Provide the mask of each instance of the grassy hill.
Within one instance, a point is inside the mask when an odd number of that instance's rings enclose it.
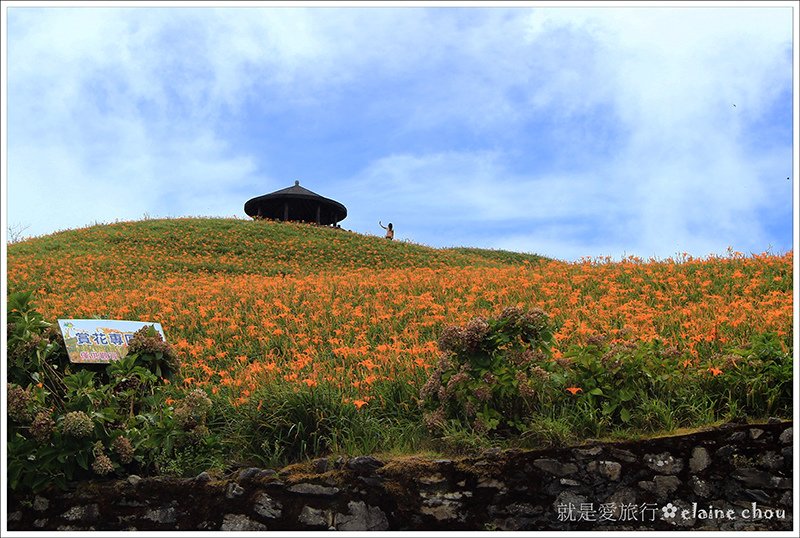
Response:
[[[184,218],[119,223],[65,231],[15,244],[9,250],[9,265],[12,272],[18,264],[33,264],[37,271],[24,275],[47,278],[58,272],[72,272],[79,265],[79,272],[104,272],[119,276],[139,277],[143,275],[166,276],[170,274],[199,273],[241,275],[312,274],[321,272],[360,269],[476,267],[494,267],[525,262],[537,263],[543,260],[540,256],[503,251],[468,248],[436,249],[407,242],[398,242],[327,227],[290,223],[217,219]],[[12,279],[14,284],[33,284]]]
[[[583,437],[628,437],[744,416],[791,414],[792,254],[675,260],[565,263],[528,254],[467,248],[440,249],[310,225],[218,219],[172,219],[121,223],[66,231],[8,246],[8,292],[33,291],[36,307],[47,321],[63,318],[133,319],[160,322],[181,364],[180,372],[159,393],[170,410],[199,390],[214,402],[203,435],[178,432],[195,440],[175,445],[153,444],[149,457],[163,473],[186,474],[236,461],[267,464],[338,452],[469,450],[492,445],[526,446],[574,441]],[[163,416],[153,420],[163,434],[178,427]]]

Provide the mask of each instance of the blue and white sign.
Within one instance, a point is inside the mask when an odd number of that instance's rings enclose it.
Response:
[[[135,332],[146,326],[153,326],[165,340],[163,329],[159,323],[123,320],[79,319],[59,319],[58,323],[64,338],[70,362],[75,363],[107,363],[120,359],[128,353],[128,345]]]

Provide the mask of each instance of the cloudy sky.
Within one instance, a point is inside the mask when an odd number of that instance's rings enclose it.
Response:
[[[697,7],[454,7],[145,7],[123,8],[6,6],[7,101],[5,154],[7,226],[33,236],[101,222],[158,217],[200,216],[243,217],[245,200],[300,182],[304,187],[345,204],[349,213],[342,227],[379,236],[378,220],[395,223],[396,238],[434,246],[471,246],[533,252],[560,258],[724,254],[729,246],[744,252],[792,250],[792,103],[792,8],[786,3]]]

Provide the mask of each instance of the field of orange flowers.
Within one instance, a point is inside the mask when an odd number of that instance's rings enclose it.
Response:
[[[703,367],[724,371],[724,364],[713,364],[717,351],[747,344],[754,335],[775,331],[787,348],[792,342],[792,253],[745,255],[732,252],[724,258],[608,261],[595,259],[570,264],[526,255],[458,249],[440,250],[330,229],[303,225],[208,219],[180,219],[118,224],[65,232],[8,246],[8,291],[33,290],[37,306],[47,319],[95,317],[159,322],[184,363],[178,385],[201,388],[236,405],[244,404],[258,388],[278,383],[309,387],[332,385],[356,408],[371,405],[374,385],[383,380],[403,380],[419,388],[438,356],[437,339],[446,324],[464,324],[474,316],[492,316],[508,305],[547,311],[556,327],[554,358],[600,335],[612,342],[660,340]]]

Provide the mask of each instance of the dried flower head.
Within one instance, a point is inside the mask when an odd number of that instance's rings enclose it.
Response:
[[[92,433],[94,428],[94,424],[91,418],[83,411],[74,411],[66,414],[64,417],[62,426],[64,434],[79,438],[89,437]]]
[[[502,311],[498,319],[502,321],[507,322],[514,324],[518,324],[524,315],[524,311],[518,307],[505,307]]]
[[[30,422],[32,415],[29,406],[31,400],[31,396],[30,392],[15,384],[9,382],[7,390],[8,416],[12,419],[18,422]]]
[[[204,424],[198,424],[188,432],[188,437],[189,441],[193,444],[197,444],[203,441],[210,433],[208,427]]]
[[[114,470],[114,465],[110,458],[104,453],[101,453],[96,456],[94,461],[91,466],[93,471],[97,474],[102,476],[106,475],[110,473]]]
[[[205,392],[200,389],[195,389],[186,396],[181,403],[176,406],[173,416],[176,423],[183,429],[188,431],[205,422],[206,417],[212,406],[212,402]]]
[[[60,330],[57,325],[51,325],[43,330],[42,336],[51,343],[55,343],[59,345],[61,350],[64,351],[66,350],[66,345],[62,334]]]
[[[446,386],[446,391],[448,395],[452,393],[458,385],[469,379],[469,375],[462,371],[460,371],[452,376],[449,380]]]
[[[540,309],[535,308],[525,312],[522,318],[522,322],[529,328],[534,330],[538,334],[540,334],[548,328],[549,324],[549,317],[547,313]]]
[[[452,367],[450,358],[443,352],[436,367],[427,381],[420,391],[421,404],[436,397],[440,386],[442,382],[442,374]]]
[[[477,399],[483,402],[488,401],[491,397],[491,392],[488,388],[484,386],[480,386],[475,390],[474,394]]]
[[[436,369],[420,390],[420,399],[422,403],[433,398],[433,397],[437,395],[437,391],[441,384],[441,376],[442,372],[440,370]]]
[[[518,384],[518,390],[521,396],[528,398],[532,397],[535,393],[535,392],[526,373],[522,371],[516,372],[515,378]]]
[[[130,463],[133,459],[134,453],[134,449],[129,439],[123,436],[115,438],[111,446],[112,450],[117,453],[120,461],[124,464]]]
[[[480,434],[485,433],[489,431],[489,427],[482,419],[478,417],[473,421],[472,426],[475,431]]]
[[[52,410],[43,410],[36,414],[31,425],[29,430],[36,440],[40,442],[43,442],[49,438],[54,430],[56,425],[55,421],[52,417]]]
[[[149,326],[145,326],[135,332],[129,343],[129,353],[171,353],[171,346],[164,341],[160,333],[151,331]]]
[[[155,355],[160,353],[163,361],[171,374],[179,371],[180,365],[178,359],[171,346],[163,340],[161,334],[153,330],[152,326],[145,326],[134,333],[129,343],[128,350],[130,354],[145,355]]]
[[[423,420],[425,425],[429,431],[434,431],[441,428],[445,423],[445,413],[444,408],[440,406],[436,410],[423,414]]]
[[[444,352],[448,352],[457,353],[464,348],[464,335],[462,329],[457,326],[447,326],[443,330],[438,342],[439,349]]]
[[[462,332],[462,338],[463,344],[467,351],[474,352],[480,349],[490,329],[489,325],[485,319],[481,317],[477,317],[470,321]]]
[[[33,333],[23,339],[16,338],[14,339],[9,338],[7,349],[9,362],[17,362],[21,361],[26,362],[35,355],[36,350],[43,339],[40,335]]]
[[[587,338],[587,344],[591,346],[596,346],[598,347],[603,345],[606,341],[607,337],[603,334],[597,334],[591,336]]]
[[[550,378],[550,373],[546,371],[546,370],[539,366],[535,366],[535,367],[531,369],[531,374],[533,375],[537,378],[545,380]]]
[[[560,366],[564,368],[568,368],[572,365],[573,361],[573,359],[569,357],[567,357],[561,356],[563,357],[556,358],[555,361]]]

